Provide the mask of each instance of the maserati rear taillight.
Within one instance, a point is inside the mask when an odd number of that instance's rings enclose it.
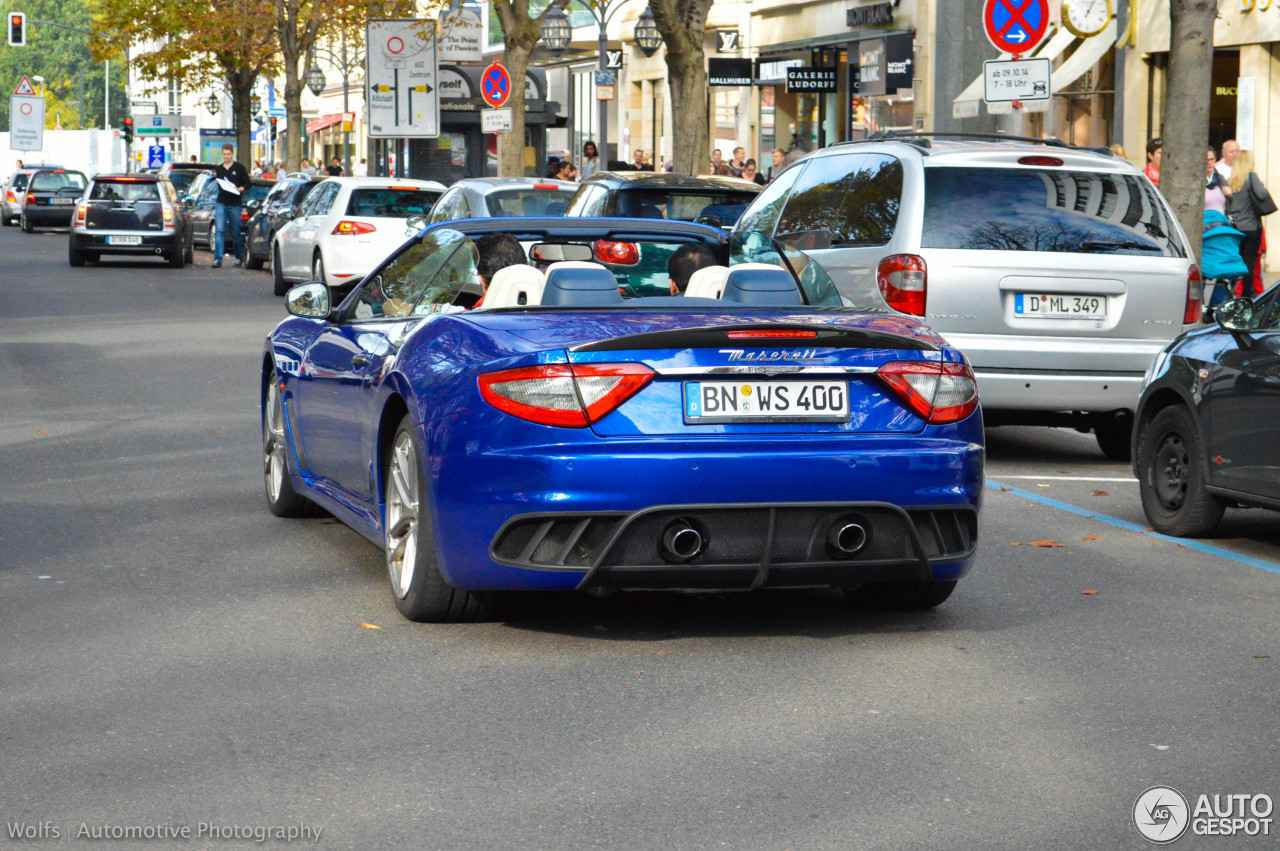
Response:
[[[331,233],[337,235],[347,235],[372,233],[376,231],[376,227],[368,223],[344,220],[339,222],[332,231]]]
[[[640,253],[638,245],[628,242],[618,242],[606,240],[597,240],[594,244],[594,253],[597,260],[603,263],[628,266],[638,264],[640,260]]]
[[[482,397],[492,406],[516,417],[544,425],[582,428],[600,420],[645,386],[653,377],[653,371],[641,363],[576,365],[556,364],[517,368],[481,375],[479,381]]]
[[[924,258],[914,255],[902,254],[885,257],[878,266],[877,279],[879,288],[886,302],[896,311],[913,315],[924,316],[927,291],[927,273]]]
[[[1183,324],[1194,324],[1200,322],[1203,308],[1202,299],[1202,275],[1197,265],[1192,264],[1188,272],[1187,288]]]
[[[955,363],[904,361],[893,361],[882,366],[875,374],[913,411],[930,424],[943,424],[957,422],[972,414],[979,404],[975,378],[967,363]]]

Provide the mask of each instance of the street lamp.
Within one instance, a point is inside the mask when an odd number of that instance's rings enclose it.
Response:
[[[220,109],[220,100],[216,94],[211,93],[204,104],[208,112],[212,115],[216,115]]]
[[[545,15],[541,31],[541,37],[552,54],[558,57],[566,50],[572,40],[572,29],[567,15],[560,6],[554,5]]]
[[[326,84],[326,79],[324,73],[317,63],[310,70],[306,76],[306,80],[308,87],[314,96],[319,96],[324,89]]]
[[[261,111],[262,103],[260,96],[254,94],[250,100],[250,104],[251,114],[256,115]]]
[[[636,44],[646,57],[651,57],[662,45],[662,37],[657,27],[651,7],[647,7],[637,21],[634,33],[634,40]]]

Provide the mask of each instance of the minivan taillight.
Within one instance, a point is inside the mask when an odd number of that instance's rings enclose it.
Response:
[[[516,417],[544,425],[582,428],[600,420],[644,387],[653,377],[653,371],[641,363],[575,365],[553,364],[511,369],[481,375],[478,380],[482,397],[492,406]]]
[[[879,263],[877,274],[877,282],[882,295],[889,306],[900,312],[913,315],[924,316],[925,312],[927,289],[927,272],[924,258],[916,255],[902,254],[886,257]]]
[[[931,424],[945,424],[960,421],[974,412],[979,404],[975,378],[967,362],[958,363],[909,361],[892,361],[881,367],[876,374],[912,411]]]
[[[1183,325],[1200,323],[1203,308],[1202,299],[1202,278],[1198,265],[1192,264],[1188,271],[1187,291],[1184,312]]]

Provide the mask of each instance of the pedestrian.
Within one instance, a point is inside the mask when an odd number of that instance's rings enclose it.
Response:
[[[22,159],[17,159],[16,162],[16,169],[20,169],[24,168],[24,163]]]
[[[368,176],[367,158],[361,158],[352,166],[353,176],[360,177],[364,177]]]
[[[634,153],[633,169],[639,171],[654,171],[653,166],[647,160],[645,152],[641,149],[637,149]]]
[[[318,176],[318,171],[312,164],[309,158],[303,158],[301,162],[300,171],[309,176]]]
[[[578,179],[578,174],[577,170],[573,164],[567,160],[558,160],[553,167],[551,178],[568,181],[574,181]]]
[[[755,159],[747,159],[740,176],[744,179],[756,183],[757,185],[764,186],[766,182],[763,176],[759,174]]]
[[[1147,156],[1147,161],[1144,172],[1158,188],[1160,179],[1160,170],[1162,151],[1162,139],[1158,138],[1154,138],[1149,141],[1146,146]]]
[[[274,180],[276,179],[276,174],[273,166],[270,161],[266,161],[263,166],[260,176],[265,179]]]
[[[1111,144],[1109,147],[1113,155],[1121,159],[1128,159],[1127,153],[1121,144]]]
[[[598,149],[595,142],[588,139],[583,145],[581,172],[581,176],[584,180],[594,174],[601,170]]]
[[[1249,269],[1243,280],[1252,282],[1260,254],[1262,235],[1262,218],[1277,211],[1277,207],[1268,191],[1254,171],[1254,159],[1252,151],[1240,149],[1231,165],[1232,173],[1227,185],[1231,193],[1227,200],[1226,211],[1234,227],[1245,234],[1240,246],[1240,254]]]
[[[214,259],[213,268],[220,268],[226,247],[226,237],[229,229],[233,238],[233,252],[237,262],[241,261],[243,253],[242,235],[240,229],[241,218],[242,194],[251,184],[246,168],[234,159],[235,145],[226,142],[222,147],[222,164],[214,171],[218,186],[214,224],[216,235],[214,241]]]
[[[559,165],[561,161],[560,156],[553,154],[548,156],[548,160],[546,177],[550,179],[557,179],[560,170]]]
[[[1221,149],[1222,155],[1215,168],[1223,178],[1224,182],[1230,180],[1232,173],[1233,164],[1240,151],[1240,147],[1237,141],[1233,139],[1228,139],[1222,144]]]
[[[710,173],[717,175],[728,173],[727,165],[723,160],[721,150],[717,148],[712,151]]]
[[[197,157],[195,154],[191,154],[189,158],[189,162],[194,163],[198,162]]]
[[[329,176],[344,176],[344,169],[338,157],[334,155],[331,159],[329,166],[326,167],[326,174]]]
[[[1231,192],[1226,181],[1216,169],[1216,160],[1213,149],[1209,147],[1207,154],[1205,198],[1205,210],[1212,210],[1225,214],[1227,199]]]
[[[728,164],[728,168],[731,175],[741,177],[746,164],[745,148],[740,146],[733,149],[733,158]]]
[[[770,182],[776,178],[781,171],[783,166],[783,162],[786,156],[786,151],[780,148],[776,148],[771,152],[772,164],[766,176],[767,182]]]

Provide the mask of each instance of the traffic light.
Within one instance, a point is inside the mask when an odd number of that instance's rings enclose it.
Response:
[[[125,142],[127,145],[132,143],[134,138],[134,121],[131,116],[127,116],[122,119],[121,128]]]
[[[8,46],[26,46],[25,21],[25,13],[14,12],[9,14],[8,41]]]
[[[277,140],[278,133],[277,128],[278,117],[270,117],[270,138],[273,142]]]

